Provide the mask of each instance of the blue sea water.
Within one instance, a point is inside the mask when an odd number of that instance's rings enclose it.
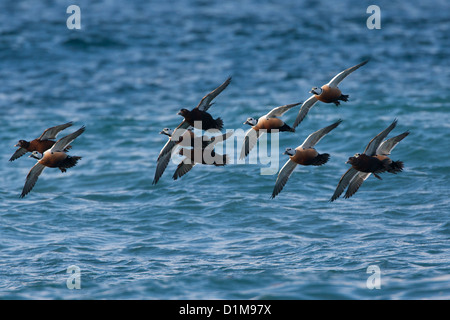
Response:
[[[450,6],[448,1],[306,1],[254,0],[232,1],[38,1],[0,2],[0,163],[0,299],[450,299],[449,141],[450,137]],[[160,129],[179,125],[181,118],[176,113],[181,107],[194,108],[203,96],[232,75],[231,85],[217,98],[209,111],[224,120],[226,129],[248,129],[242,124],[247,117],[259,117],[275,106],[307,100],[311,86],[321,86],[338,72],[369,58],[370,62],[343,81],[340,87],[351,99],[339,107],[318,102],[294,133],[280,134],[280,166],[285,163],[284,148],[299,146],[310,133],[343,118],[344,122],[317,145],[318,151],[331,153],[330,161],[323,167],[297,167],[279,197],[269,199],[277,176],[259,174],[263,164],[232,164],[225,167],[198,166],[176,182],[171,178],[177,164],[171,163],[157,185],[152,185],[157,155],[167,140]],[[397,175],[383,174],[381,181],[371,176],[352,198],[328,202],[341,176],[347,169],[346,158],[362,150],[373,137],[397,118],[398,124],[391,136],[410,130],[411,134],[396,147],[391,157],[405,162],[405,171]],[[70,121],[75,122],[60,137],[85,125],[87,131],[73,142],[70,154],[83,157],[79,164],[64,174],[55,169],[46,169],[29,195],[19,198],[27,174],[36,161],[26,156],[8,163],[18,139],[36,139],[45,128]],[[74,4],[81,8],[81,30],[68,30],[66,7]],[[368,29],[366,8],[373,3],[381,8],[381,29]],[[379,267],[380,289],[366,286],[369,266]],[[68,289],[69,266],[79,266],[80,289]],[[298,108],[283,115],[288,124],[294,121]]]

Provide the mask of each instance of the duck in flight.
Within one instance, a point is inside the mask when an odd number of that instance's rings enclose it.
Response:
[[[285,131],[290,132],[295,132],[295,129],[286,124],[284,121],[279,118],[283,115],[290,109],[294,107],[299,105],[301,103],[294,103],[273,108],[270,112],[262,116],[257,120],[251,117],[246,120],[245,124],[252,126],[246,133],[240,156],[240,160],[241,159],[245,158],[250,152],[256,144],[258,138],[262,136],[263,133],[271,133],[272,130],[277,130],[281,132]]]
[[[156,184],[164,172],[177,146],[184,147],[191,147],[200,146],[204,148],[209,144],[210,139],[206,136],[198,136],[193,132],[193,128],[189,126],[179,138],[174,140],[175,141],[175,145],[170,153],[167,153],[158,159],[154,179],[152,184]],[[175,131],[169,128],[164,128],[160,133],[169,136],[169,142]]]
[[[366,60],[360,63],[341,72],[334,77],[326,84],[321,87],[313,87],[310,91],[313,95],[303,103],[297,116],[292,127],[296,128],[302,121],[308,113],[311,108],[319,101],[326,103],[333,103],[337,106],[339,106],[341,101],[348,101],[348,95],[344,95],[338,87],[338,86],[346,77],[359,68],[367,63],[370,60]]]
[[[54,138],[55,140],[59,132],[73,125],[72,121],[61,125],[59,125],[46,129],[41,135],[41,136],[31,141],[19,140],[15,147],[19,147],[18,148],[8,161],[13,161],[19,158],[27,153],[36,151],[41,154],[52,147],[55,143]],[[71,149],[68,145],[66,149]]]
[[[328,162],[330,155],[326,153],[321,154],[315,149],[315,145],[327,134],[337,127],[342,121],[341,119],[333,124],[319,130],[309,135],[301,145],[294,149],[288,147],[284,153],[288,155],[289,159],[282,168],[279,173],[275,184],[271,198],[274,198],[281,192],[297,165],[310,166],[308,165],[320,166]]]
[[[183,176],[193,168],[197,164],[220,166],[224,166],[228,164],[229,160],[228,155],[222,155],[215,152],[214,148],[216,144],[224,141],[233,135],[233,130],[221,135],[210,138],[201,148],[195,148],[195,147],[191,149],[181,148],[179,152],[180,155],[185,157],[179,164],[172,178],[175,180]]]
[[[86,130],[84,126],[76,131],[60,139],[48,150],[41,154],[37,151],[34,151],[30,157],[37,159],[37,163],[32,167],[28,174],[20,197],[23,198],[32,190],[40,175],[46,167],[53,168],[57,168],[64,173],[69,168],[74,167],[81,158],[77,156],[68,156],[65,150],[70,143],[71,143]]]
[[[171,155],[178,143],[178,140],[186,134],[186,130],[192,127],[185,119],[170,133],[169,139],[161,150],[158,156],[157,161],[157,168],[155,174],[155,178],[152,184],[156,184],[163,173],[170,159]],[[219,86],[215,89],[204,96],[196,107],[195,109],[206,112],[210,108],[213,103],[213,100],[222,92],[227,88],[231,81],[231,77],[229,77]]]
[[[350,157],[346,163],[353,165],[343,175],[340,180],[333,195],[330,200],[330,202],[335,201],[343,192],[347,188],[344,198],[349,198],[356,193],[364,181],[372,174],[377,178],[381,180],[380,173],[387,172],[394,174],[402,171],[404,166],[403,161],[393,161],[388,157],[397,144],[409,134],[409,130],[403,133],[387,140],[383,141],[395,127],[397,123],[396,119],[392,124],[376,136],[371,140],[362,154],[356,154],[352,157]]]

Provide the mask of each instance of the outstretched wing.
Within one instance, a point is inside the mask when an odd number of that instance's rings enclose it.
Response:
[[[275,198],[281,191],[285,185],[290,176],[297,165],[297,164],[290,159],[289,159],[282,168],[279,173],[275,184],[271,198]]]
[[[184,134],[184,131],[191,127],[187,121],[183,120],[174,131],[171,138],[162,149],[158,157],[158,161],[168,153],[170,153],[175,146],[177,142],[177,138]],[[231,76],[227,80],[214,90],[204,96],[197,106],[195,107],[202,111],[207,111],[212,104],[213,99],[217,97],[231,82]]]
[[[19,147],[11,157],[9,160],[9,161],[13,161],[19,158],[28,152],[25,148]]]
[[[26,196],[32,189],[37,181],[39,176],[45,168],[45,166],[38,162],[31,168],[31,169],[28,174],[26,180],[25,184],[24,186],[20,197],[22,198]]]
[[[53,151],[64,151],[68,145],[72,142],[80,135],[85,131],[85,126],[82,126],[81,128],[74,132],[60,139],[54,144],[50,150]]]
[[[306,140],[305,140],[301,146],[301,147],[306,149],[311,148],[312,148],[327,134],[338,126],[342,121],[343,120],[339,120],[333,124],[319,130],[309,135]]]
[[[377,155],[385,155],[385,156],[389,155],[398,143],[402,140],[408,135],[409,135],[409,131],[407,131],[399,135],[384,141],[380,145],[377,149],[376,152]]]
[[[48,140],[55,139],[59,132],[71,126],[72,126],[73,122],[68,122],[68,123],[56,126],[46,129],[38,139],[41,140]]]
[[[343,71],[338,74],[333,78],[332,78],[328,84],[329,87],[337,87],[341,81],[345,79],[346,77],[359,68],[367,63],[370,60],[365,60],[359,64],[349,68]]]
[[[212,100],[216,97],[229,85],[231,81],[231,77],[228,77],[224,83],[223,83],[218,87],[217,88],[206,95],[205,95],[199,103],[196,108],[200,109],[202,111],[207,111],[211,105]]]
[[[166,153],[165,155],[158,159],[154,179],[152,183],[154,185],[157,183],[167,167],[172,155],[171,153]]]
[[[271,110],[266,116],[266,118],[280,117],[286,112],[290,109],[296,106],[301,104],[301,101],[300,103],[290,104],[277,107]]]
[[[314,95],[313,95],[303,103],[300,109],[295,121],[294,120],[293,128],[296,128],[303,120],[305,118],[309,111],[314,105],[318,101],[315,97]]]
[[[372,174],[370,173],[362,172],[358,172],[353,178],[350,183],[348,188],[344,196],[344,198],[349,198],[354,194],[355,194],[364,181]]]
[[[252,128],[247,131],[247,132],[244,138],[244,140],[241,151],[240,158],[240,159],[244,159],[250,152],[256,144],[258,139],[263,133],[260,133],[260,131],[255,130]]]
[[[332,202],[338,198],[339,198],[345,189],[350,183],[353,178],[360,172],[352,167],[351,168],[347,170],[347,171],[341,178],[333,195],[330,200],[330,202]]]
[[[171,136],[159,153],[157,160],[158,161],[169,153],[170,154],[175,146],[176,146],[178,142],[180,137],[191,127],[184,119],[177,128],[176,128]]]
[[[184,175],[192,169],[195,165],[195,163],[191,161],[187,161],[189,162],[187,163],[183,161],[177,166],[177,168],[173,176],[173,179],[176,180]]]
[[[372,139],[369,143],[363,153],[369,156],[373,156],[376,155],[376,152],[378,148],[382,142],[386,137],[395,127],[397,123],[397,119],[395,119],[392,124]]]

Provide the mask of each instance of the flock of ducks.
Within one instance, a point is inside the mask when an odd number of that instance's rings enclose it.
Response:
[[[231,76],[224,83],[203,97],[197,106],[191,110],[181,109],[178,114],[185,118],[174,130],[165,127],[160,133],[168,136],[168,140],[158,155],[153,184],[157,184],[174,153],[179,149],[178,154],[183,157],[172,178],[176,180],[188,173],[197,164],[223,166],[229,163],[228,156],[219,154],[214,151],[215,145],[227,139],[234,134],[230,132],[212,137],[198,136],[194,133],[194,128],[206,131],[213,130],[220,132],[223,128],[223,120],[212,116],[208,111],[214,100],[231,82]],[[311,109],[318,101],[340,105],[340,101],[347,102],[349,96],[342,93],[338,86],[347,76],[368,62],[368,59],[339,73],[326,84],[321,87],[312,87],[312,96],[303,103],[290,104],[277,107],[257,119],[249,118],[243,123],[251,126],[245,135],[239,159],[245,159],[264,133],[283,132],[295,132],[295,128],[301,123]],[[396,145],[408,135],[408,131],[389,139],[385,139],[398,123],[395,119],[392,124],[372,139],[363,152],[350,157],[346,163],[352,165],[342,176],[330,201],[337,200],[347,187],[344,198],[348,198],[355,194],[361,185],[371,174],[380,179],[379,174],[386,172],[395,174],[403,170],[403,161],[391,161],[389,156]],[[57,134],[74,124],[70,122],[46,129],[40,137],[31,141],[21,140],[14,146],[18,148],[8,161],[14,161],[29,152],[37,162],[28,173],[20,198],[25,197],[32,189],[45,168],[57,168],[62,172],[75,166],[81,157],[68,155],[72,142],[86,130],[84,126],[72,133],[56,141]],[[297,165],[308,166],[320,166],[326,164],[331,156],[327,153],[320,153],[314,148],[320,140],[343,122],[340,120],[312,133],[297,148],[287,148],[284,153],[290,157],[278,173],[271,198],[275,198],[281,192]],[[287,111],[301,104],[298,114],[292,126],[290,126],[280,119]]]

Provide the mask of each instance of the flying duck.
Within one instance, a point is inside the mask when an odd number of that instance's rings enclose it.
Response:
[[[227,87],[231,81],[231,77],[229,77],[224,83],[214,90],[208,94],[200,101],[199,105],[191,110],[184,108],[179,111],[178,114],[184,117],[184,122],[196,128],[204,130],[214,129],[223,130],[223,120],[219,118],[214,119],[207,111],[211,105],[211,101]]]
[[[215,119],[208,112],[195,108],[190,111],[188,109],[182,108],[177,114],[183,116],[185,121],[196,128],[204,130],[216,129],[221,130],[223,129],[223,120],[219,117]]]
[[[323,137],[338,126],[342,121],[341,119],[335,123],[319,130],[309,135],[303,143],[298,147],[294,149],[288,147],[284,153],[285,154],[289,155],[289,159],[282,168],[279,173],[275,184],[271,198],[275,198],[282,190],[293,171],[297,165],[301,165],[306,166],[311,165],[316,166],[320,166],[328,162],[330,155],[327,153],[319,154],[314,147]]]
[[[51,148],[55,143],[54,139],[55,139],[59,132],[73,125],[72,121],[68,123],[52,127],[47,129],[42,133],[40,137],[31,141],[19,140],[15,147],[19,147],[18,148],[8,161],[13,161],[19,158],[28,152],[36,151],[42,154],[47,150]],[[70,149],[70,146],[67,146],[67,149]]]
[[[177,167],[172,179],[176,180],[184,175],[188,172],[197,164],[211,165],[218,166],[224,166],[229,163],[229,159],[227,155],[217,154],[214,150],[214,146],[218,143],[224,141],[233,135],[232,130],[224,134],[214,137],[213,137],[206,143],[206,147],[189,149],[183,148],[180,149],[179,154],[185,157],[180,163]]]
[[[340,101],[348,101],[348,95],[344,95],[338,87],[341,81],[343,80],[350,74],[362,66],[366,64],[369,60],[365,60],[359,64],[349,68],[341,72],[331,79],[331,81],[321,87],[313,87],[311,91],[310,91],[313,95],[303,103],[295,121],[292,127],[296,128],[305,117],[309,111],[315,104],[317,101],[321,101],[325,103],[333,103],[337,106],[340,105]]]
[[[355,194],[364,181],[372,174],[377,178],[381,180],[381,178],[378,174],[383,172],[387,172],[395,174],[402,171],[404,166],[402,161],[393,161],[388,157],[397,144],[409,134],[409,130],[395,137],[383,141],[387,136],[395,127],[397,123],[397,120],[393,120],[395,121],[387,128],[376,136],[371,140],[362,154],[356,154],[348,159],[347,163],[353,166],[345,172],[341,178],[333,195],[330,200],[330,203],[338,198],[348,186],[348,188],[343,198],[349,198],[354,194]]]
[[[168,153],[171,153],[173,149],[176,145],[178,139],[184,134],[186,129],[192,126],[184,119],[173,132],[169,140],[161,150],[157,160],[159,161],[162,157]],[[201,111],[207,111],[213,103],[212,102],[216,96],[217,97],[231,82],[231,76],[227,80],[214,90],[204,96],[195,109],[199,109]]]
[[[37,159],[37,163],[32,167],[28,174],[20,197],[23,198],[31,191],[43,170],[47,167],[52,168],[59,168],[61,172],[65,172],[69,168],[74,167],[81,158],[77,156],[68,156],[65,150],[69,144],[85,131],[85,127],[84,126],[76,131],[60,139],[48,150],[41,155],[38,151],[34,151],[30,157]]]
[[[210,140],[207,136],[200,137],[195,135],[192,127],[188,127],[184,132],[178,139],[174,139],[175,144],[171,151],[158,158],[157,163],[154,179],[152,184],[156,184],[164,172],[172,156],[173,150],[174,152],[177,146],[188,147],[193,147],[198,145],[203,147],[203,148],[207,146]],[[175,130],[168,128],[164,128],[160,133],[168,136],[170,138],[166,144],[170,142]],[[181,132],[180,130],[177,132]]]
[[[290,127],[283,121],[279,118],[287,111],[292,108],[300,104],[299,102],[294,104],[290,104],[277,107],[273,109],[268,113],[257,120],[251,117],[246,120],[245,124],[252,126],[246,133],[240,156],[240,160],[244,158],[249,154],[251,150],[255,145],[259,137],[265,132],[269,133],[273,130],[292,132],[295,132],[295,129]]]

